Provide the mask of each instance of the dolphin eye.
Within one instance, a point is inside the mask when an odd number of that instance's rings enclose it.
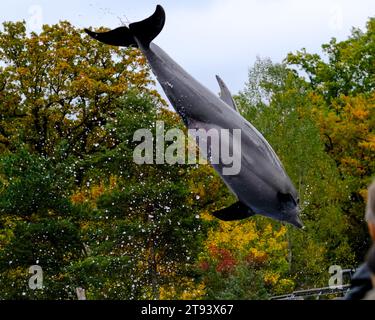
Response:
[[[290,193],[286,194],[278,192],[277,196],[280,202],[283,203],[293,203],[296,207],[297,203],[293,196]],[[298,199],[296,200],[298,201],[300,200]]]
[[[284,193],[278,192],[277,196],[279,200],[279,201],[284,202],[286,202],[294,200],[290,193],[286,194]]]

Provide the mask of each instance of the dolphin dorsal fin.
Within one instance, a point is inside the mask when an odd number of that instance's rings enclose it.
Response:
[[[220,94],[220,98],[227,104],[236,111],[238,112],[238,109],[228,88],[222,79],[217,75],[216,74],[216,78],[218,82],[221,91]]]

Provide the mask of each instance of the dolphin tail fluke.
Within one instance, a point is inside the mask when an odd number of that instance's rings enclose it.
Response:
[[[124,26],[107,32],[94,32],[90,30],[86,29],[85,28],[85,32],[93,38],[101,42],[109,45],[118,46],[122,46],[126,47],[133,46],[137,46],[137,44],[132,34],[128,28]]]
[[[130,24],[129,28],[136,38],[143,46],[148,48],[153,39],[157,37],[162,30],[165,24],[166,17],[164,9],[158,4],[156,10],[152,16],[142,21]]]
[[[142,21],[130,24],[129,27],[124,26],[107,32],[103,32],[99,33],[95,32],[85,29],[85,32],[95,39],[106,44],[110,45],[119,46],[123,46],[127,47],[130,46],[139,47],[140,45],[146,48],[148,48],[153,39],[156,38],[163,28],[165,23],[165,12],[163,8],[159,5],[158,5],[153,15],[146,19]]]
[[[214,216],[219,219],[225,221],[232,221],[246,219],[256,214],[247,206],[241,202],[239,201],[228,207],[220,210],[213,213]]]

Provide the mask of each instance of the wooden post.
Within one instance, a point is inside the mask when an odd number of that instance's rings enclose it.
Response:
[[[78,300],[86,300],[86,298],[85,289],[84,289],[80,287],[78,287],[77,289],[76,287],[76,292]]]

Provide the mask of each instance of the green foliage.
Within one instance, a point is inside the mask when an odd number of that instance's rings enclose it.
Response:
[[[82,249],[82,244],[79,237],[79,230],[76,225],[66,220],[61,220],[55,221],[51,219],[45,219],[39,222],[31,223],[21,222],[17,224],[14,230],[12,238],[1,255],[1,271],[10,266],[15,267],[28,267],[35,264],[39,264],[43,265],[45,271],[49,273],[58,273],[64,265],[68,263],[70,259],[80,257]]]
[[[265,300],[269,298],[265,285],[264,279],[260,274],[256,272],[246,264],[244,264],[236,267],[235,271],[231,274],[228,275],[223,278],[220,272],[218,272],[214,269],[208,272],[208,278],[206,278],[206,286],[207,290],[206,294],[206,298],[212,300]]]
[[[374,56],[374,18],[368,21],[366,33],[355,29],[347,41],[338,42],[334,39],[322,47],[328,59],[302,51],[289,55],[285,65],[259,59],[249,73],[249,82],[236,99],[241,113],[260,130],[276,151],[300,194],[303,220],[307,229],[302,232],[263,217],[232,223],[212,221],[211,212],[234,202],[235,198],[210,166],[162,165],[136,165],[133,160],[133,134],[138,129],[156,130],[155,121],[164,120],[167,129],[184,127],[175,114],[163,108],[164,103],[152,87],[153,83],[145,58],[136,49],[120,49],[95,42],[67,22],[43,27],[42,33],[26,35],[25,23],[5,22],[0,37],[0,299],[76,299],[76,287],[85,288],[87,299],[266,299],[272,295],[288,293],[297,288],[327,286],[329,265],[353,266],[361,260],[367,241],[363,220],[365,188],[375,171]],[[28,288],[29,267],[36,264],[43,268],[44,287],[38,291]],[[309,79],[302,78],[290,65],[299,67]]]
[[[76,299],[76,287],[83,287],[89,299],[149,299],[158,297],[161,285],[172,285],[181,292],[187,284],[187,279],[192,279],[194,262],[200,250],[205,228],[202,220],[197,218],[198,209],[193,207],[193,195],[187,182],[193,169],[183,166],[137,166],[133,160],[133,151],[136,145],[133,141],[133,133],[139,128],[155,130],[155,120],[165,120],[169,128],[181,125],[173,114],[161,108],[163,103],[156,92],[149,87],[152,83],[145,59],[137,50],[115,48],[95,42],[65,21],[53,26],[45,26],[40,34],[26,35],[25,23],[5,23],[0,36],[0,59],[4,64],[0,71],[0,146],[0,284],[0,299]],[[44,289],[32,291],[28,288],[29,266],[39,264],[44,272]]]
[[[322,95],[329,102],[333,99],[337,98],[341,95],[350,96],[366,93],[371,93],[375,88],[375,67],[374,63],[375,49],[374,42],[375,22],[375,18],[370,18],[367,24],[367,32],[353,28],[351,36],[347,40],[339,42],[334,38],[327,44],[322,45],[322,48],[327,57],[326,62],[317,54],[313,54],[307,53],[305,49],[299,51],[295,54],[289,54],[287,58],[287,62],[292,65],[296,65],[308,75],[310,84],[314,91]]]
[[[71,206],[68,196],[67,188],[72,179],[69,179],[69,168],[63,164],[53,165],[49,159],[41,156],[31,154],[25,150],[21,149],[18,153],[3,156],[0,160],[0,171],[3,175],[2,184],[0,191],[0,213],[22,217],[26,218],[33,214],[38,214],[41,216],[48,216],[52,211],[61,214],[66,214],[70,212]]]
[[[0,33],[0,60],[6,65],[1,69],[0,84],[1,88],[0,99],[0,138],[3,150],[15,150],[20,142],[27,144],[30,150],[60,161],[72,155],[79,157],[85,154],[95,153],[98,145],[104,145],[108,147],[116,147],[110,132],[103,128],[111,118],[115,117],[114,111],[117,107],[116,99],[134,90],[142,94],[152,95],[155,102],[159,102],[158,95],[148,88],[152,83],[146,61],[138,50],[112,47],[95,42],[82,31],[75,28],[67,21],[51,26],[45,25],[41,33],[27,36],[25,22],[8,22],[3,24],[5,29]],[[57,146],[65,146],[65,150],[55,150]]]
[[[297,66],[308,75],[309,80],[306,84],[310,94],[310,107],[315,122],[320,130],[320,135],[325,144],[325,150],[335,162],[343,182],[342,186],[347,192],[347,197],[341,196],[340,207],[345,214],[350,226],[348,232],[351,244],[358,260],[362,260],[369,245],[369,239],[365,224],[363,220],[367,187],[375,173],[375,137],[374,133],[375,123],[375,97],[374,93],[375,83],[375,18],[369,18],[366,32],[354,28],[351,35],[347,40],[338,43],[335,38],[329,43],[322,46],[327,59],[315,54],[310,54],[305,51],[289,54],[286,60],[289,65]]]
[[[301,217],[306,226],[305,232],[295,231],[292,227],[288,230],[290,251],[289,259],[291,276],[295,278],[299,287],[325,286],[328,282],[329,275],[326,271],[331,264],[350,266],[353,262],[353,256],[346,234],[348,226],[339,203],[349,196],[342,181],[334,161],[326,154],[324,144],[321,139],[319,129],[314,120],[311,113],[308,87],[302,78],[282,64],[274,64],[269,60],[258,60],[255,66],[250,72],[250,81],[243,93],[237,99],[246,117],[263,133],[265,137],[275,149],[300,194],[300,202],[302,209]],[[254,91],[259,87],[258,94]],[[261,96],[269,98],[258,98]]]
[[[120,256],[110,255],[96,255],[85,258],[71,264],[66,270],[70,282],[75,284],[74,286],[85,288],[87,299],[104,300],[102,299],[120,300],[124,300],[140,296],[138,292],[135,291],[129,278],[131,277],[131,272],[134,267],[129,257],[127,256]]]

